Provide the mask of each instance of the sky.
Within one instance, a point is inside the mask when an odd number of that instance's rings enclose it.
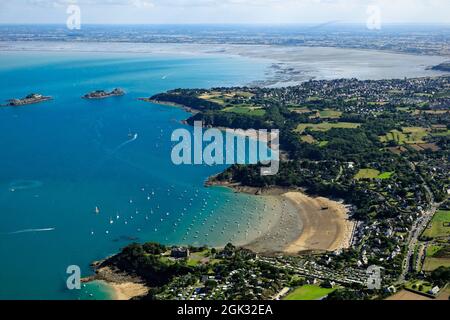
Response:
[[[78,5],[82,23],[93,24],[196,24],[207,23],[222,24],[249,23],[272,24],[293,23],[297,24],[306,23],[323,23],[329,21],[337,21],[345,23],[366,23],[375,6],[383,23],[450,23],[450,0],[0,0],[0,23],[56,23],[65,24],[69,15],[66,10],[72,4]]]

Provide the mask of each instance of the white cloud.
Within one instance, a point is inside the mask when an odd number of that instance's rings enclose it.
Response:
[[[16,22],[59,22],[63,17],[63,8],[69,4],[76,3],[81,7],[83,13],[84,21],[90,23],[240,23],[281,23],[324,22],[328,21],[365,22],[366,18],[366,10],[368,5],[379,5],[384,22],[445,22],[450,23],[450,0],[444,0],[13,0],[0,0],[3,7],[0,13],[0,22],[9,22],[15,18]]]

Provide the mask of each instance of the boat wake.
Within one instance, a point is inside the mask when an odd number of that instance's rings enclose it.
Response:
[[[128,144],[133,142],[137,140],[138,136],[137,132],[136,134],[134,134],[132,138],[124,142],[114,149],[113,154],[117,152]]]
[[[18,234],[29,233],[46,232],[53,231],[56,229],[54,228],[43,228],[41,229],[25,229],[12,232],[8,233],[5,234],[9,235],[13,235]]]

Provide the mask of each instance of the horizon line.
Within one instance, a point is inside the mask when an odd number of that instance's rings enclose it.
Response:
[[[321,25],[325,24],[356,25],[365,25],[365,22],[328,21],[322,21],[318,22],[267,22],[241,22],[243,23],[234,22],[212,23],[214,22],[194,23],[187,22],[183,23],[101,23],[87,22],[82,25],[101,26],[115,26],[119,25],[140,26],[179,26],[190,25],[205,26],[203,25],[212,26],[283,26],[307,26],[320,24]],[[450,22],[385,22],[382,24],[390,26],[395,25],[415,25],[419,26],[442,25],[450,26]],[[37,22],[0,22],[0,25],[18,26],[25,25],[59,26],[65,26],[65,23],[61,23],[51,22],[47,23]]]

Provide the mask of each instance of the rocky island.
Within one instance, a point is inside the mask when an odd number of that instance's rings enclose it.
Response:
[[[121,96],[125,95],[125,92],[121,89],[117,88],[109,92],[107,92],[103,90],[97,90],[89,93],[83,96],[82,98],[87,99],[105,99],[105,98]]]
[[[34,104],[50,100],[53,98],[49,96],[44,96],[40,94],[38,94],[32,93],[21,99],[11,99],[6,102],[8,103],[2,106],[21,106],[25,105]]]

